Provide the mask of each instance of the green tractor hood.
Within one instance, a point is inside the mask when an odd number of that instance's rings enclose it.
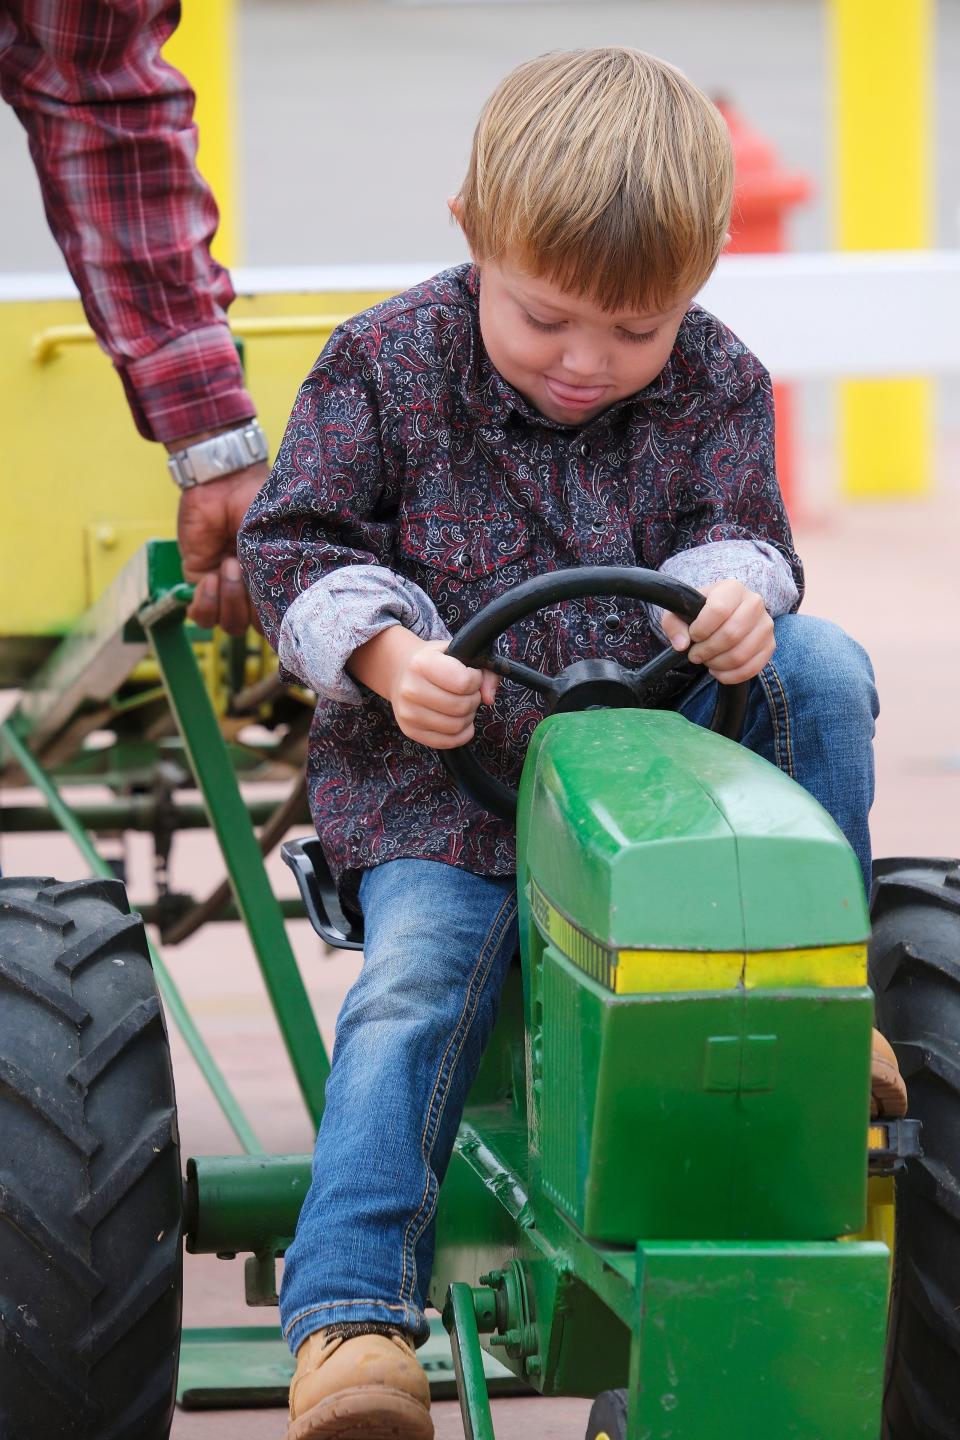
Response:
[[[859,864],[836,825],[811,796],[765,760],[671,712],[624,709],[556,716],[542,723],[532,739],[524,771],[518,813],[520,890],[531,883],[577,928],[606,947],[732,953],[864,944],[870,930]]]

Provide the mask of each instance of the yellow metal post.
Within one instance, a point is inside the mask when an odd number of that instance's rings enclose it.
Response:
[[[220,222],[212,253],[223,264],[238,264],[238,224],[237,211],[235,72],[235,0],[183,0],[181,23],[165,48],[165,58],[185,75],[197,94],[195,116],[199,132],[198,166],[213,191],[220,213]]]
[[[830,0],[836,129],[835,198],[836,244],[846,251],[925,249],[932,243],[931,152],[933,0]],[[930,381],[898,377],[890,380],[857,380],[842,385],[840,396],[840,447],[844,493],[852,497],[889,497],[925,493],[931,486],[933,397]]]

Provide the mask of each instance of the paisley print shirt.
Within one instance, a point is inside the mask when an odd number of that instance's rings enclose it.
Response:
[[[350,320],[333,334],[298,395],[271,477],[244,520],[237,547],[262,623],[286,670],[319,691],[307,762],[311,809],[323,847],[348,905],[364,869],[401,857],[434,859],[488,875],[509,875],[515,866],[514,830],[458,792],[434,752],[403,736],[386,701],[351,682],[342,667],[352,650],[390,623],[403,623],[425,637],[453,634],[491,599],[535,574],[581,565],[637,565],[665,571],[696,585],[731,574],[762,594],[772,614],[797,606],[803,583],[774,470],[772,398],[767,372],[729,330],[695,304],[689,308],[666,366],[649,386],[575,429],[540,416],[494,369],[482,345],[477,310],[479,275],[460,265]],[[655,618],[638,602],[598,597],[551,606],[518,623],[498,641],[501,652],[552,674],[580,659],[603,656],[637,668],[662,646]],[[477,757],[495,774],[516,784],[530,735],[544,713],[541,697],[508,681],[476,718]],[[663,704],[698,672],[688,667],[664,682]]]

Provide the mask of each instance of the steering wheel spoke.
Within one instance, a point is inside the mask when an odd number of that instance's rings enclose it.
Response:
[[[507,679],[547,697],[555,695],[558,689],[556,680],[531,667],[495,653],[487,653],[476,658],[472,664],[489,670],[501,677]]]
[[[683,665],[687,658],[686,652],[675,651],[670,646],[640,668],[635,670],[624,670],[624,674],[634,688],[639,699],[649,684]]]

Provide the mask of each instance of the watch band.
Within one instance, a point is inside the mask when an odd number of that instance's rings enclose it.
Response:
[[[229,430],[170,454],[167,463],[174,480],[182,490],[230,475],[268,458],[268,447],[264,432],[257,419],[252,419],[242,426]]]

